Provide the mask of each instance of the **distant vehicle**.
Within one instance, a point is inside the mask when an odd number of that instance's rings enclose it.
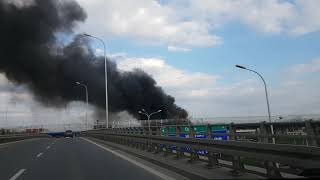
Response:
[[[65,132],[64,136],[67,137],[73,137],[73,133],[72,130],[69,130],[65,131]]]

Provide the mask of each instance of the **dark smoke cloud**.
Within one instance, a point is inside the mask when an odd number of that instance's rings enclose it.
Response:
[[[0,73],[4,73],[10,81],[20,84],[26,84],[35,96],[36,100],[44,104],[59,107],[66,105],[70,101],[82,99],[84,94],[82,88],[75,85],[76,80],[88,85],[89,89],[89,102],[102,110],[105,106],[104,73],[104,63],[103,58],[95,56],[86,39],[81,36],[75,36],[71,43],[64,45],[57,40],[57,34],[65,34],[72,35],[72,29],[76,24],[85,20],[86,15],[82,8],[75,2],[71,0],[35,0],[32,5],[21,7],[8,2],[8,0],[0,0]],[[153,118],[187,118],[187,112],[175,104],[174,98],[166,94],[160,87],[156,86],[156,81],[144,72],[138,69],[131,72],[119,72],[115,63],[108,61],[108,74],[109,110],[112,112],[127,111],[136,117],[141,118],[137,113],[142,107],[148,111],[153,111],[161,108],[163,112]]]

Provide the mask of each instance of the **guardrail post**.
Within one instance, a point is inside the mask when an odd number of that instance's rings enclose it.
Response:
[[[217,153],[209,152],[208,155],[208,159],[209,161],[207,165],[205,166],[209,169],[221,168],[219,167],[221,167],[218,161],[217,155],[218,157]]]
[[[156,154],[157,154],[161,152],[161,148],[159,144],[156,144],[154,147],[155,152],[153,153]]]
[[[193,163],[194,162],[198,159],[198,155],[195,149],[192,149],[190,152],[190,159],[188,161],[189,163]]]
[[[244,173],[244,166],[241,162],[241,160],[240,156],[232,156],[232,163],[233,169],[230,173],[232,174],[230,175],[237,176],[242,176]]]
[[[279,169],[276,164],[276,163],[268,161],[266,161],[265,160],[264,165],[267,171],[267,176],[270,178],[280,178],[282,177],[280,173]]]
[[[312,123],[312,120],[309,120],[305,122],[306,132],[308,136],[314,136],[310,138],[306,138],[311,140],[310,141],[311,146],[319,146],[319,142],[316,140],[318,139],[312,138],[318,135],[317,130],[316,132],[317,126],[316,128],[315,124]]]
[[[181,148],[182,147],[176,147],[176,154],[175,158],[178,159],[182,157],[183,157],[183,152]]]
[[[170,146],[168,149],[168,145],[163,145],[162,150],[164,152],[163,155],[166,156],[170,153],[168,151],[170,150]]]
[[[279,169],[276,163],[274,162],[268,161],[264,161],[264,165],[267,172],[268,177],[273,178],[280,178],[281,176]],[[266,122],[261,122],[260,125],[260,134],[265,136],[260,139],[261,142],[265,143],[269,143],[269,139],[268,136],[269,132],[267,127]]]

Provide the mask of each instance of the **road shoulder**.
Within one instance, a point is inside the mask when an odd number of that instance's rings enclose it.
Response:
[[[187,180],[190,178],[188,178],[170,170],[159,166],[130,154],[123,151],[118,148],[113,147],[97,139],[93,138],[81,138],[86,141],[88,141],[87,142],[98,146],[103,149],[112,153],[132,163],[152,173],[163,179],[172,179],[183,180]]]

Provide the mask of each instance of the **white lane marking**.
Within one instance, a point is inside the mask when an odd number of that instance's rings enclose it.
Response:
[[[16,174],[9,179],[10,180],[16,180],[20,175],[26,171],[26,169],[20,169]]]
[[[35,157],[38,158],[44,154],[42,153],[40,153]]]
[[[47,146],[46,149],[49,149],[50,147],[51,146]]]
[[[162,173],[157,171],[156,170],[149,167],[141,163],[134,160],[119,153],[110,149],[96,143],[88,139],[82,137],[80,138],[95,145],[105,150],[110,152],[119,157],[126,160],[135,165],[146,170],[155,175],[165,180],[173,180],[175,179]]]

